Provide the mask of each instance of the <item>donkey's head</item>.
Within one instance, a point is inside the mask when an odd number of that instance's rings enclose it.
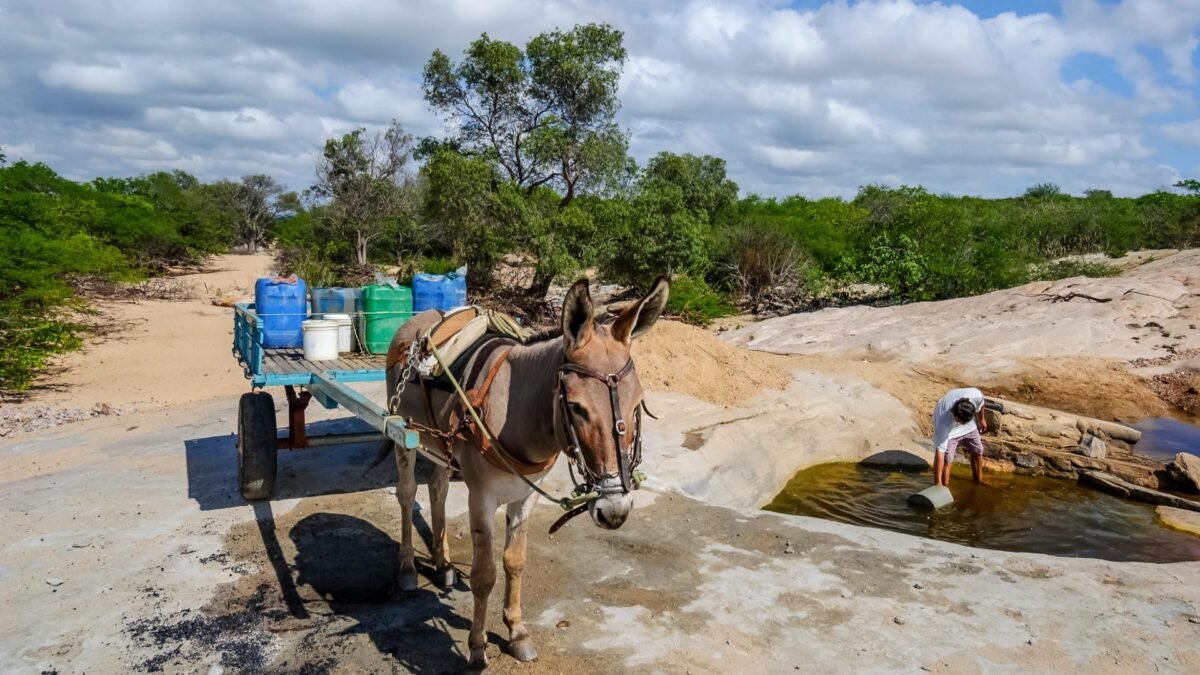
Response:
[[[640,459],[642,389],[631,358],[631,342],[646,333],[660,316],[667,302],[669,285],[665,278],[660,278],[645,297],[622,311],[616,319],[607,324],[597,323],[587,280],[577,281],[568,292],[563,305],[562,326],[566,361],[560,372],[560,413],[567,440],[587,487],[601,495],[589,504],[589,513],[597,525],[614,530],[624,523],[632,506],[633,471]]]

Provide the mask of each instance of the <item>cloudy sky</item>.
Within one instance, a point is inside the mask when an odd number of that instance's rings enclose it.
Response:
[[[661,149],[723,156],[745,194],[851,195],[863,183],[924,184],[933,191],[995,196],[1017,194],[1033,183],[1053,181],[1072,193],[1098,187],[1137,195],[1200,174],[1200,0],[972,0],[956,3],[897,0],[766,2],[668,2],[657,0],[253,0],[0,0],[0,145],[10,158],[45,162],[74,179],[182,168],[206,179],[264,171],[299,189],[310,184],[316,151],[327,136],[396,119],[416,135],[441,134],[441,124],[421,100],[420,67],[436,47],[455,57],[481,32],[520,44],[543,29],[604,20],[625,31],[629,58],[622,78],[620,123],[632,133],[631,150],[640,162]]]

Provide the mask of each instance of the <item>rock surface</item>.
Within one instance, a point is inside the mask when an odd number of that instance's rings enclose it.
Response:
[[[1107,454],[1107,447],[1104,441],[1091,434],[1086,434],[1079,446],[1079,450],[1080,454],[1093,459],[1104,459]]]
[[[1175,529],[1195,534],[1200,536],[1200,512],[1162,505],[1156,508],[1156,514],[1163,523]]]
[[[218,400],[164,416],[160,411],[89,420],[17,443],[0,442],[0,506],[7,525],[0,549],[8,573],[0,577],[7,612],[0,614],[0,672],[204,672],[218,662],[231,672],[461,672],[472,596],[465,585],[440,592],[425,575],[413,593],[395,592],[400,510],[385,488],[394,477],[389,467],[362,475],[375,450],[370,444],[302,453],[281,453],[280,495],[271,502],[249,505],[235,494],[236,446],[225,417],[231,402]],[[1157,668],[1196,673],[1200,662],[1193,619],[1200,604],[1200,563],[1147,565],[982,550],[813,519],[716,507],[676,494],[644,490],[623,529],[603,531],[581,516],[551,538],[545,532],[560,510],[544,503],[533,512],[523,614],[541,654],[537,662],[519,665],[505,651],[497,585],[487,651],[495,673],[625,672],[629,673],[802,672],[1154,672]],[[464,574],[469,573],[470,539],[465,489],[453,482],[448,505],[451,554]],[[52,594],[42,580],[69,565],[72,577]],[[84,533],[103,546],[103,553],[69,548]],[[646,458],[655,474],[670,462],[649,445]],[[317,408],[311,418],[329,432],[334,414]],[[427,491],[421,488],[418,519],[428,518]],[[420,561],[428,558],[423,538],[415,537]],[[554,475],[552,489],[561,489],[566,476]],[[35,455],[43,464],[32,473],[27,466]]]
[[[845,307],[775,318],[725,333],[726,340],[757,350],[789,354],[830,356],[879,363],[904,363],[949,378],[952,382],[975,384],[1011,399],[1035,400],[1047,406],[1101,418],[1130,420],[1167,413],[1160,393],[1183,410],[1196,403],[1200,375],[1186,371],[1173,372],[1175,362],[1182,363],[1200,353],[1200,293],[1200,250],[1161,253],[1163,257],[1137,266],[1118,277],[1065,279],[1053,282],[1039,282],[975,297],[888,307]],[[1187,380],[1157,383],[1142,377]]]
[[[1168,470],[1172,476],[1183,485],[1189,487],[1192,492],[1200,492],[1200,457],[1189,453],[1178,453],[1168,466]]]
[[[1182,510],[1200,512],[1200,502],[1194,501],[1134,484],[1100,471],[1083,471],[1080,475],[1081,481],[1116,495],[1148,503],[1173,507]]]
[[[1200,319],[1200,249],[1170,254],[1113,278],[1072,278],[1051,282],[1037,282],[980,296],[883,308],[863,307],[838,308],[777,318],[730,332],[727,339],[753,349],[800,354],[836,354],[873,360],[897,359],[910,363],[954,363],[968,380],[985,379],[999,371],[1018,369],[1023,359],[1042,357],[1100,357],[1125,361],[1141,358],[1157,357],[1200,346],[1200,331],[1189,327]]]

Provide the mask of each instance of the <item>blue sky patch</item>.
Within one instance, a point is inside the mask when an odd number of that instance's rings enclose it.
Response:
[[[1093,53],[1084,52],[1073,55],[1067,58],[1062,65],[1061,72],[1062,79],[1068,83],[1075,83],[1082,79],[1086,79],[1115,94],[1123,97],[1132,99],[1136,93],[1133,84],[1121,74],[1115,61],[1109,57]]]

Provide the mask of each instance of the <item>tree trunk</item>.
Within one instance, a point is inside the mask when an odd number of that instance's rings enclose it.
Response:
[[[363,231],[358,231],[356,234],[356,249],[355,247],[357,263],[361,266],[365,266],[367,263],[367,248],[368,238]]]
[[[542,273],[535,273],[534,278],[530,286],[525,293],[530,297],[540,299],[544,299],[549,290],[550,285],[553,283],[554,277],[552,274]]]

